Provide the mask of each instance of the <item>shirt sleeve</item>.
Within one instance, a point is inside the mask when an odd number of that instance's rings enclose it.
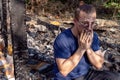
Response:
[[[57,37],[54,43],[54,47],[53,45],[54,51],[54,57],[57,58],[62,58],[66,59],[70,57],[71,55],[70,50],[69,46],[70,48],[69,43],[69,42],[67,38],[65,38],[67,37],[63,35],[58,37]]]
[[[100,49],[100,43],[97,33],[94,32],[94,35],[92,44],[91,48],[92,46],[93,51],[96,51]]]

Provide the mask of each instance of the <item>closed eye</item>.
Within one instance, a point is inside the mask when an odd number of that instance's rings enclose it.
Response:
[[[89,25],[88,22],[82,22],[80,23],[84,26],[88,26]]]

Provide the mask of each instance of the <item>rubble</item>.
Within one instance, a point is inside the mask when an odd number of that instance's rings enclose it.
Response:
[[[30,58],[28,65],[31,65],[31,72],[35,72],[40,70],[40,74],[38,75],[43,75],[40,77],[45,78],[49,78],[51,76],[47,77],[46,77],[47,73],[51,72],[52,74],[51,69],[45,73],[44,72],[46,71],[44,71],[52,67],[46,67],[53,64],[51,63],[54,63],[53,48],[53,43],[57,35],[62,31],[70,27],[66,27],[66,25],[69,26],[73,25],[71,21],[64,21],[62,22],[64,23],[59,26],[53,25],[49,23],[51,21],[46,22],[43,20],[38,18],[33,20],[37,24],[31,25],[34,27],[30,28],[31,24],[29,20],[27,23],[29,26],[26,27],[31,29],[26,29],[28,30],[27,42],[29,54],[29,58]],[[113,71],[120,72],[120,38],[119,40],[120,35],[120,31],[119,27],[116,23],[114,24],[118,26],[109,26],[110,25],[103,27],[102,25],[102,27],[100,26],[94,29],[97,33],[98,33],[101,45],[101,49],[104,50],[106,50],[105,55],[105,60],[103,70],[109,70]],[[41,64],[47,68],[45,69],[44,69],[41,67],[40,66],[38,67],[39,64]],[[37,67],[34,67],[34,69],[33,69],[33,65],[35,66],[37,64]],[[44,62],[48,62],[47,63],[43,65]],[[100,21],[99,18],[98,21]],[[60,27],[63,26],[65,27]],[[113,25],[113,23],[111,24]],[[42,71],[43,70],[43,73]]]
[[[19,55],[18,53],[22,53],[23,55],[18,58],[19,59],[15,61],[16,65],[15,69],[20,71],[22,70],[26,71],[23,73],[25,73],[23,77],[21,78],[17,77],[20,75],[22,76],[23,74],[19,72],[18,72],[16,76],[18,80],[23,80],[25,77],[25,79],[34,80],[42,80],[46,79],[49,80],[49,79],[53,80],[53,74],[52,70],[54,62],[53,47],[53,43],[57,35],[64,30],[74,25],[73,24],[73,23],[68,21],[68,24],[67,21],[63,21],[63,23],[59,26],[48,23],[51,21],[46,22],[39,18],[35,17],[26,17],[29,18],[25,20],[27,21],[26,24],[27,40],[28,54],[24,56],[24,52],[17,52],[17,54]],[[110,26],[100,27],[100,26],[94,29],[98,34],[100,40],[101,48],[103,51],[106,50],[105,55],[105,60],[102,71],[103,70],[108,70],[113,71],[120,72],[120,38],[119,40],[120,35],[120,31],[119,27],[115,26]],[[6,78],[1,75],[4,75],[1,71],[0,79]],[[8,56],[8,60],[6,61],[10,61],[10,56]],[[11,47],[9,47],[10,52],[11,54]],[[17,58],[18,56],[13,56]],[[4,65],[2,62],[1,65]],[[1,48],[4,46],[0,46]],[[19,67],[20,66],[22,67]]]

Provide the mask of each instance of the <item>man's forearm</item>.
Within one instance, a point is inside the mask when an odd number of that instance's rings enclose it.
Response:
[[[62,75],[67,76],[67,74],[73,70],[77,65],[81,59],[83,55],[85,52],[85,50],[78,49],[72,56],[67,59],[60,65],[59,70],[62,74]]]
[[[87,49],[87,52],[88,58],[93,66],[94,66],[98,69],[102,68],[102,65],[104,61],[104,57],[95,53],[92,49]],[[100,54],[101,54],[101,53],[100,52]]]

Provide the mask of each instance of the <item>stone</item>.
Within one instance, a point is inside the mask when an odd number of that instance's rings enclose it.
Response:
[[[27,16],[25,16],[25,21],[31,21],[31,17]]]
[[[37,31],[46,32],[47,30],[47,28],[43,25],[35,25],[35,29],[36,27]]]

